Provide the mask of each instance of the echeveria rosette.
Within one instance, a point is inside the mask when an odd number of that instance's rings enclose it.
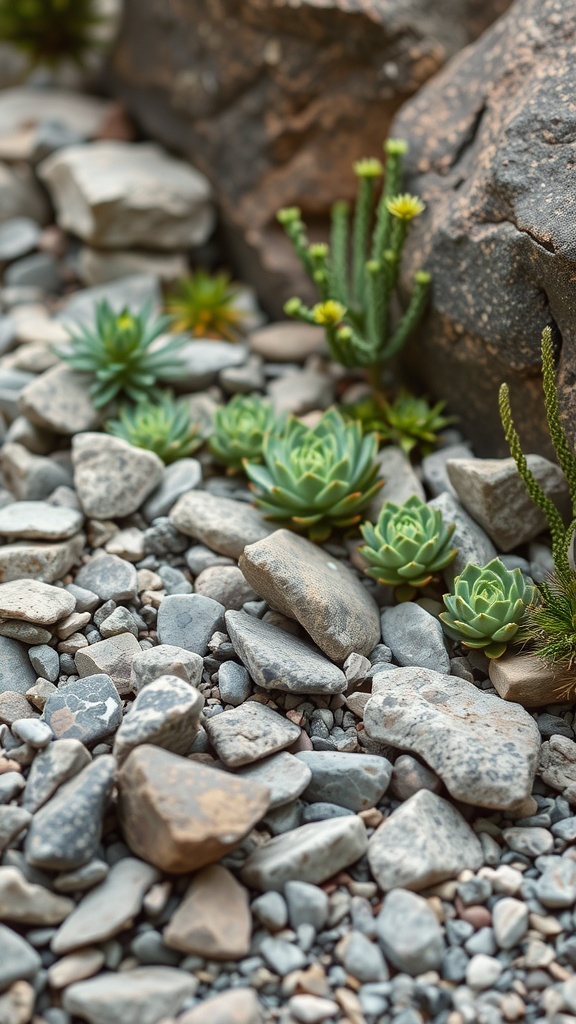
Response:
[[[377,478],[379,466],[376,461],[377,439],[374,435],[363,435],[360,423],[346,423],[337,409],[329,409],[312,429],[294,417],[289,420],[282,434],[267,433],[263,447],[263,465],[245,461],[244,466],[256,495],[255,502],[266,518],[279,522],[298,532],[307,532],[312,540],[322,541],[328,538],[333,528],[346,528],[356,525],[361,520],[361,513],[383,483]]]
[[[198,433],[198,425],[192,421],[188,405],[185,399],[176,399],[169,393],[165,393],[158,402],[143,400],[133,407],[126,407],[122,409],[117,420],[110,421],[105,425],[108,432],[134,446],[154,452],[166,465],[187,457],[203,443]]]
[[[413,495],[401,505],[388,501],[383,504],[376,526],[367,522],[360,528],[366,544],[359,550],[369,564],[366,574],[382,583],[395,586],[397,598],[404,601],[413,597],[417,589],[425,586],[439,572],[453,560],[457,549],[451,546],[451,538],[456,525],[444,523],[441,511],[430,507]]]
[[[214,431],[209,441],[209,449],[217,460],[226,465],[234,472],[243,469],[243,460],[247,459],[253,463],[261,460],[265,434],[270,431],[281,432],[285,420],[275,414],[269,402],[257,396],[236,395],[224,406],[218,409],[214,416]]]
[[[498,557],[483,567],[470,562],[454,583],[454,593],[444,595],[444,601],[447,611],[440,613],[444,628],[448,636],[471,648],[483,649],[488,658],[499,658],[517,632],[525,613],[533,598],[533,589],[526,581],[520,569],[508,570]]]

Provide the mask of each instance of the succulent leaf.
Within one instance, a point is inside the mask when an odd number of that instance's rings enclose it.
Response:
[[[452,639],[458,640],[465,646],[484,649],[489,658],[499,657],[504,651],[508,642],[514,637],[533,597],[533,589],[525,580],[520,569],[508,570],[500,560],[496,558],[483,567],[469,563],[454,583],[454,593],[443,596],[446,610],[439,614],[445,631]]]
[[[106,425],[106,430],[113,435],[135,446],[155,452],[166,465],[186,457],[201,445],[202,441],[198,434],[198,425],[193,423],[185,399],[176,400],[169,393],[165,393],[158,402],[146,400],[140,402],[133,408],[124,407],[117,420],[109,421]]]
[[[212,275],[202,270],[198,270],[187,279],[182,279],[167,300],[167,308],[174,322],[173,330],[188,331],[198,338],[221,338],[235,343],[242,334],[246,313],[237,304],[238,286],[233,283],[227,273],[223,272]]]
[[[269,402],[257,396],[235,395],[226,406],[217,409],[214,418],[214,432],[209,441],[209,449],[218,461],[228,466],[230,471],[235,472],[242,470],[245,459],[253,464],[260,461],[265,436],[273,431],[283,431],[283,419],[275,414]],[[264,467],[258,467],[253,482],[266,489],[278,481],[282,486],[289,486],[292,480],[291,474],[276,473],[273,479]]]
[[[401,505],[388,501],[383,505],[376,526],[366,523],[360,528],[366,544],[359,550],[371,566],[366,572],[380,582],[397,586],[409,581],[414,588],[425,586],[434,574],[447,566],[455,556],[456,549],[450,546],[450,541],[455,528],[455,524],[444,524],[440,513],[430,516],[431,510],[415,495]]]

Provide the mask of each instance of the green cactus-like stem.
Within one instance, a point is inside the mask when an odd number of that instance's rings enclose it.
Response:
[[[360,177],[359,182],[353,230],[353,295],[355,304],[360,308],[363,304],[365,289],[367,284],[365,272],[368,238],[374,189],[374,178],[368,177]]]
[[[349,299],[347,273],[347,259],[349,216],[348,204],[344,202],[338,202],[333,205],[331,213],[331,240],[330,244],[331,262],[331,295],[348,307]]]
[[[576,518],[576,459],[569,445],[560,420],[560,415],[555,378],[554,357],[551,327],[543,329],[541,343],[543,386],[547,420],[550,434],[559,464],[568,483],[573,515]]]
[[[373,238],[372,258],[378,260],[380,259],[384,250],[390,247],[391,224],[392,218],[386,206],[386,200],[397,194],[400,188],[402,169],[402,158],[407,148],[405,144],[397,140],[387,140],[384,147],[387,157],[384,183],[376,214],[376,223]]]
[[[382,353],[382,358],[387,359],[391,358],[400,351],[419,322],[424,312],[431,278],[427,272],[421,271],[415,275],[413,289],[409,303],[393,334],[387,343]]]

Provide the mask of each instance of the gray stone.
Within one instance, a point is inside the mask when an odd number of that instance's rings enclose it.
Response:
[[[36,646],[28,648],[28,656],[32,667],[37,674],[43,678],[53,683],[57,681],[59,674],[59,659],[58,654],[54,649],[46,644]]]
[[[421,790],[398,807],[376,830],[368,843],[368,859],[373,876],[384,891],[400,887],[418,891],[445,879],[455,877],[466,868],[476,871],[483,862],[483,853],[478,839],[462,816],[450,803],[427,790]]]
[[[188,164],[171,157],[160,147],[152,143],[137,143],[107,140],[84,145],[66,147],[45,160],[37,170],[42,180],[47,186],[55,205],[59,225],[94,246],[113,249],[135,247],[174,250],[183,249],[205,242],[214,226],[215,214],[211,201],[211,190],[207,179]]]
[[[261,894],[253,901],[250,908],[252,913],[267,930],[274,932],[282,930],[286,926],[288,919],[288,912],[286,902],[280,893],[272,891]]]
[[[283,977],[302,968],[306,962],[306,955],[299,947],[283,939],[268,937],[261,942],[259,951],[269,968],[276,974]]]
[[[101,433],[83,432],[72,437],[72,459],[74,467],[74,483],[85,515],[96,519],[123,518],[135,512],[160,482],[163,474],[163,463],[154,453],[131,445],[117,438]]]
[[[326,344],[324,331],[313,324],[302,323],[285,320],[271,323],[251,332],[249,336],[249,344],[250,350],[268,362],[277,363],[297,363],[304,362],[309,355],[326,352]]]
[[[29,660],[26,648],[18,641],[0,635],[0,693],[10,690],[23,694],[35,683],[36,674]]]
[[[56,259],[50,252],[38,252],[20,258],[7,267],[4,273],[3,280],[6,287],[36,287],[45,293],[55,293],[59,291],[62,283]]]
[[[343,672],[325,657],[318,649],[307,644],[283,630],[241,611],[228,611],[225,618],[227,631],[237,652],[256,684],[268,690],[280,690],[298,694],[331,694],[343,692],[347,687],[347,681]]]
[[[92,558],[80,569],[75,578],[77,585],[96,594],[103,601],[113,600],[117,602],[124,601],[132,601],[137,595],[137,577],[136,570],[132,564],[114,555],[104,554]]]
[[[277,413],[289,413],[296,416],[300,416],[319,409],[326,409],[334,400],[334,383],[324,371],[307,368],[303,368],[285,372],[268,384],[267,393]]]
[[[159,879],[159,873],[155,868],[133,857],[126,857],[112,865],[105,879],[85,896],[60,928],[51,943],[51,949],[59,956],[77,948],[105,941],[131,925],[142,909],[142,901],[150,886]]]
[[[78,257],[79,273],[85,284],[93,286],[107,283],[129,275],[142,274],[152,275],[164,283],[172,284],[189,274],[189,266],[185,253],[167,253],[131,250],[101,250],[83,246]]]
[[[421,468],[423,479],[432,495],[436,497],[446,490],[455,498],[456,493],[449,479],[447,468],[448,461],[452,459],[470,459],[471,451],[469,443],[456,443],[441,448],[424,457],[421,464]]]
[[[122,721],[122,707],[116,686],[110,676],[100,672],[71,682],[47,699],[43,713],[43,718],[58,739],[77,739],[88,747],[104,739],[117,729]]]
[[[409,601],[384,610],[381,615],[382,637],[385,644],[391,648],[394,657],[400,666],[418,666],[449,674],[450,670],[450,661],[440,621],[419,605]]]
[[[12,167],[2,161],[0,165],[0,222],[18,217],[30,217],[39,224],[45,224],[49,216],[45,197],[33,175],[31,168],[25,165],[20,165]]]
[[[82,613],[87,611],[91,612],[95,610],[100,603],[100,599],[92,592],[73,583],[74,584],[67,584],[65,588],[76,599],[76,611]]]
[[[104,973],[94,978],[74,983],[65,990],[63,997],[63,1007],[70,1014],[78,1016],[92,1024],[156,1024],[162,1018],[175,1018],[185,1001],[194,994],[198,983],[192,974],[170,967],[146,966],[123,971],[122,973]]]
[[[196,688],[175,676],[163,674],[140,692],[120,726],[116,734],[113,751],[119,763],[123,762],[133,748],[144,743],[150,743],[179,754],[187,754],[199,727],[199,717],[204,705],[204,698]]]
[[[0,724],[3,723],[9,726],[18,719],[35,716],[25,696],[15,691],[5,690],[0,695]]]
[[[11,805],[0,805],[0,851],[6,849],[12,842],[29,824],[31,820],[31,816],[29,812],[20,807]]]
[[[110,107],[107,101],[71,90],[57,88],[26,85],[3,89],[0,95],[0,135],[4,137],[13,135],[30,126],[49,121],[57,121],[63,124],[72,132],[86,139],[95,136]],[[30,154],[26,151],[19,154],[21,159],[28,159]]]
[[[328,657],[335,661],[344,661],[352,652],[368,656],[380,639],[380,626],[378,608],[373,598],[352,571],[321,548],[304,538],[283,529],[248,547],[240,559],[240,567],[249,583],[274,608],[299,622]]]
[[[24,979],[32,979],[40,969],[41,965],[40,956],[32,946],[20,935],[5,925],[0,923],[0,948],[2,952],[2,957],[0,961],[0,991],[3,991],[16,981]]]
[[[309,882],[298,880],[287,880],[284,889],[284,893],[288,910],[288,915],[290,926],[293,930],[297,930],[303,924],[312,926],[316,932],[322,931],[326,926],[329,915],[329,899],[325,891],[318,885],[314,885]]]
[[[255,763],[234,769],[234,775],[249,780],[253,780],[267,787],[270,792],[270,810],[277,808],[293,801],[303,792],[310,780],[311,774],[310,768],[298,758],[286,751],[280,751]]]
[[[225,369],[242,365],[246,361],[247,353],[244,346],[223,341],[192,340],[184,342],[178,352],[178,357],[181,367],[178,372],[166,377],[167,382],[179,390],[186,392],[201,391],[216,383],[219,373]]]
[[[492,925],[494,933],[494,937],[498,947],[503,950],[509,950],[518,945],[525,938],[529,925],[529,909],[526,903],[512,897],[505,897],[496,902],[492,910]]]
[[[544,782],[556,790],[560,790],[571,804],[576,804],[576,743],[567,737],[559,736],[553,736],[550,740],[542,744],[539,769],[539,773]]]
[[[209,641],[214,632],[224,628],[224,607],[212,599],[199,594],[183,595],[178,594],[165,597],[158,609],[157,630],[160,643],[179,647],[197,654],[202,657],[206,654]]]
[[[156,489],[144,504],[141,511],[145,519],[150,522],[159,517],[168,515],[178,499],[184,494],[198,487],[202,479],[202,468],[200,462],[193,458],[183,458],[165,467],[161,481]]]
[[[130,633],[123,633],[95,643],[86,648],[76,651],[75,662],[79,675],[83,678],[91,676],[104,674],[110,676],[119,694],[123,696],[131,691],[131,675],[133,659],[139,654],[141,649],[135,637]],[[112,711],[112,704],[108,706]]]
[[[94,407],[89,390],[91,379],[90,375],[72,370],[69,366],[59,363],[38,376],[23,389],[19,399],[19,408],[33,424],[58,434],[70,436],[78,433],[97,429],[101,422],[102,414]]]
[[[0,634],[6,636],[19,640],[25,643],[38,644],[48,643],[52,637],[51,633],[48,629],[17,620],[3,620],[0,624]]]
[[[30,769],[24,794],[23,805],[28,811],[35,812],[50,798],[61,785],[76,775],[91,762],[91,757],[85,746],[76,739],[62,739],[52,743],[36,756]]]
[[[252,692],[252,682],[245,667],[232,661],[227,661],[222,663],[218,671],[218,686],[221,699],[225,705],[239,706],[247,700]]]
[[[534,858],[548,853],[552,850],[554,843],[552,834],[545,828],[536,826],[526,827],[518,826],[505,829],[502,834],[505,841],[509,848],[515,852]]]
[[[194,592],[211,598],[220,602],[226,609],[239,611],[246,602],[258,599],[258,595],[245,579],[240,569],[236,566],[214,566],[206,569],[194,580]]]
[[[478,459],[470,458],[450,460],[447,467],[449,478],[463,506],[482,527],[500,551],[507,552],[528,541],[532,540],[546,528],[547,522],[545,515],[531,499],[519,474],[513,458],[495,459]],[[563,511],[569,512],[568,484],[560,467],[539,455],[527,455],[528,467],[549,498]]]
[[[267,536],[274,531],[274,527],[263,520],[259,512],[246,503],[216,496],[205,491],[190,491],[181,497],[171,511],[170,518],[172,523],[180,532],[201,542],[214,551],[238,560],[247,545],[251,545]]]
[[[300,728],[267,706],[256,702],[249,701],[241,707],[229,710],[205,720],[204,726],[211,743],[226,766],[233,768],[251,763],[287,747],[297,740],[300,735]]]
[[[328,801],[357,812],[375,806],[387,790],[392,774],[392,765],[386,758],[370,754],[360,754],[332,751],[301,751],[295,757],[309,768],[312,774],[311,780],[304,793],[304,799],[310,802]]]
[[[342,960],[343,965],[347,973],[361,982],[384,982],[388,980],[389,974],[387,966],[380,948],[362,933],[357,931],[352,931],[347,938]]]
[[[19,796],[22,791],[25,787],[26,781],[22,775],[16,771],[9,771],[0,775],[0,804],[10,803],[14,799]]]
[[[422,789],[426,789],[438,794],[442,788],[442,782],[435,773],[410,755],[401,755],[395,759],[390,787],[393,795],[403,802]]]
[[[59,789],[57,793],[36,813],[26,839],[25,853],[28,863],[35,867],[57,870],[70,870],[86,863],[94,856],[100,839],[102,821],[110,796],[115,779],[116,763],[112,755],[104,755],[97,759]]]
[[[136,654],[132,662],[131,675],[131,687],[137,694],[141,689],[160,677],[164,675],[177,676],[195,687],[200,683],[203,669],[203,660],[199,655],[180,647],[167,644],[160,644]]]
[[[426,495],[423,487],[414,470],[409,458],[399,446],[393,445],[386,445],[378,452],[377,459],[380,467],[378,476],[384,480],[384,484],[378,492],[372,499],[365,513],[366,518],[372,522],[377,522],[381,509],[386,501],[390,501],[400,505],[413,496],[417,496],[421,501],[426,502]]]
[[[44,748],[53,738],[53,734],[50,728],[45,722],[35,719],[27,719],[17,720],[12,723],[11,729],[14,735],[21,739],[24,742],[35,748],[40,749]]]
[[[49,625],[68,615],[74,610],[75,604],[74,597],[62,588],[52,586],[34,579],[22,579],[8,582],[0,585],[0,615],[7,618],[16,619],[43,625]]]
[[[445,491],[428,503],[430,507],[440,510],[446,523],[456,523],[456,528],[451,539],[451,544],[458,550],[452,563],[443,570],[443,575],[447,585],[451,587],[456,576],[461,573],[470,561],[482,567],[498,555],[496,548],[486,533],[465,510],[458,499]]]
[[[17,500],[42,500],[49,497],[58,486],[69,486],[72,482],[70,471],[53,459],[34,454],[21,444],[14,442],[7,442],[2,446],[1,463],[5,484]]]
[[[536,897],[542,905],[551,909],[563,909],[571,907],[576,903],[576,861],[566,855],[557,863],[550,864],[543,872],[536,885]],[[553,831],[558,827],[553,826]]]
[[[503,967],[502,963],[496,958],[482,954],[477,954],[471,958],[467,966],[466,973],[466,981],[468,986],[473,989],[478,990],[491,989],[502,973]]]
[[[76,893],[90,889],[106,878],[109,871],[109,865],[104,861],[94,858],[84,865],[71,871],[59,874],[53,883],[56,890],[63,893]]]
[[[9,921],[22,925],[32,925],[41,926],[58,924],[68,916],[74,908],[73,900],[54,894],[46,886],[29,882],[17,868],[12,866],[2,866],[0,870],[0,918],[4,921]]]
[[[36,247],[41,235],[41,229],[37,222],[29,217],[17,217],[0,223],[0,261],[11,261],[27,254]]]
[[[137,638],[139,633],[139,627],[138,623],[132,614],[125,608],[122,606],[115,608],[113,612],[100,622],[99,631],[103,639],[107,639],[121,634],[130,633]]]
[[[534,719],[519,705],[504,702],[463,679],[422,668],[402,668],[378,672],[373,678],[373,694],[363,711],[366,734],[372,739],[416,752],[440,776],[452,796],[464,802],[486,807],[509,808],[519,803],[530,794],[540,748],[540,736]]]
[[[160,285],[158,279],[150,274],[140,273],[127,276],[102,285],[84,289],[74,292],[64,300],[56,320],[57,324],[67,328],[82,324],[93,326],[96,306],[103,298],[107,301],[115,313],[119,314],[126,307],[139,310],[147,303],[151,304],[153,311],[159,311],[162,304]]]
[[[412,892],[397,889],[386,894],[377,922],[378,940],[386,957],[398,970],[414,976],[439,968],[445,951],[445,945],[440,924],[436,915],[425,899]]]
[[[80,557],[86,540],[85,535],[81,533],[66,541],[60,542],[22,541],[0,546],[0,582],[4,583],[24,579],[32,579],[47,583],[52,583],[62,579]]]
[[[296,880],[320,884],[355,862],[366,852],[368,840],[364,823],[356,814],[308,824],[277,836],[251,854],[242,868],[241,875],[243,883],[256,889],[282,891],[287,881]]]

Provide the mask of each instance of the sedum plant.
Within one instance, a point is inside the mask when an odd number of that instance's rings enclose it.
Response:
[[[333,529],[354,526],[360,521],[362,512],[383,483],[378,479],[377,442],[375,435],[363,435],[360,423],[346,423],[337,409],[329,409],[312,429],[295,418],[290,418],[282,434],[266,433],[262,451],[263,465],[245,461],[244,466],[256,495],[255,502],[267,518],[281,523],[299,532],[307,532],[312,540],[325,541]]]
[[[431,508],[414,495],[401,505],[388,501],[384,503],[375,526],[367,522],[362,525],[361,531],[366,544],[359,550],[370,565],[365,573],[381,583],[395,585],[397,600],[410,600],[419,588],[426,586],[438,572],[444,568],[453,560],[457,549],[451,546],[451,538],[456,524],[445,524],[440,510]]]
[[[386,171],[379,160],[370,158],[358,161],[353,167],[358,180],[358,192],[351,231],[348,203],[338,202],[333,206],[330,244],[309,244],[299,208],[281,209],[277,216],[305,269],[318,288],[320,301],[310,309],[298,298],[289,299],[284,308],[289,316],[323,326],[332,357],[346,367],[367,367],[374,377],[373,385],[379,384],[379,367],[398,353],[417,324],[424,310],[430,278],[428,272],[420,271],[415,275],[413,290],[407,309],[394,326],[391,314],[391,301],[397,282],[401,256],[411,221],[425,210],[424,203],[416,196],[400,193],[402,160],[408,146],[400,140],[389,140],[385,143]],[[375,184],[383,177],[383,184],[374,215]]]
[[[445,612],[439,613],[444,629],[448,636],[468,647],[482,649],[489,658],[497,658],[502,655],[511,639],[516,635],[533,595],[532,587],[527,583],[520,569],[508,570],[499,558],[494,558],[484,568],[470,562],[454,582],[454,593],[444,595]]]
[[[229,275],[225,272],[210,274],[202,270],[197,270],[189,278],[181,280],[167,299],[167,310],[173,318],[174,329],[178,331],[188,331],[196,337],[222,339],[234,342],[239,339],[246,313],[235,305],[235,300],[238,293],[238,286],[232,283]]]
[[[71,345],[67,350],[58,350],[58,355],[74,369],[93,375],[90,393],[95,407],[100,408],[117,398],[127,398],[136,402],[143,401],[159,391],[156,383],[181,371],[181,363],[175,355],[183,343],[184,338],[174,338],[160,348],[153,349],[152,344],[167,328],[170,322],[168,317],[151,318],[151,303],[146,304],[138,314],[130,312],[126,307],[117,315],[105,299],[97,303],[94,327],[81,326],[71,333]]]
[[[176,400],[170,393],[166,393],[156,402],[146,399],[140,400],[135,407],[125,407],[120,413],[118,419],[110,421],[106,424],[106,430],[111,434],[137,447],[146,449],[157,454],[164,463],[168,464],[188,456],[202,444],[202,440],[198,435],[198,425],[193,423],[187,403],[184,399]]]
[[[216,411],[214,418],[214,431],[209,441],[209,449],[218,461],[228,466],[231,471],[241,471],[244,458],[252,462],[260,462],[266,433],[274,430],[278,433],[282,427],[282,422],[275,414],[269,402],[257,396],[235,395],[227,404]]]
[[[104,20],[96,11],[94,0],[0,0],[0,39],[13,45],[27,56],[32,66],[43,65],[54,67],[65,58],[83,66],[87,55],[96,45],[95,30]]]
[[[349,415],[360,420],[365,430],[375,431],[383,441],[400,446],[408,456],[416,447],[424,457],[434,449],[438,439],[438,434],[454,421],[454,417],[447,417],[442,414],[446,403],[442,400],[431,407],[426,398],[416,397],[403,390],[391,404],[372,395],[344,407],[344,411]]]

